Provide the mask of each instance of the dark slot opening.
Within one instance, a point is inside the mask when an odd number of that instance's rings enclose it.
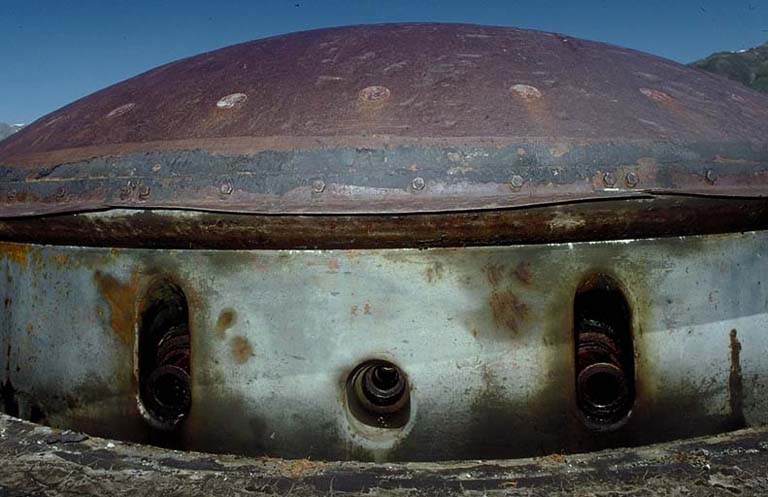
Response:
[[[173,283],[164,280],[158,282],[150,288],[145,297],[140,324],[138,356],[138,365],[141,401],[146,410],[155,420],[167,427],[172,427],[187,416],[191,406],[190,361],[191,350],[190,341],[188,304],[183,291]]]
[[[597,274],[586,279],[578,289],[574,301],[574,331],[576,359],[576,386],[578,406],[588,427],[598,430],[607,430],[619,427],[630,413],[635,398],[634,371],[634,356],[632,338],[632,322],[631,309],[619,284],[612,278],[603,274]]]

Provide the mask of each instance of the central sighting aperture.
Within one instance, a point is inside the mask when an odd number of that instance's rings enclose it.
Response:
[[[349,409],[356,419],[368,425],[383,428],[399,428],[406,424],[410,414],[410,397],[408,380],[404,372],[394,364],[381,360],[372,360],[359,365],[348,377],[346,390]]]

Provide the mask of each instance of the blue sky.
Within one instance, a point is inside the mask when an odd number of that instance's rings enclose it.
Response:
[[[94,91],[169,61],[239,42],[292,31],[351,24],[411,21],[442,21],[514,26],[554,31],[642,50],[687,63],[715,51],[746,49],[768,41],[768,0],[633,0],[487,0],[464,1],[442,0],[357,0],[271,0],[240,2],[221,0],[153,1],[93,0],[0,0],[0,122],[26,123]]]

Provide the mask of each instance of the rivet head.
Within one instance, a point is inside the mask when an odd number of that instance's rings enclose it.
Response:
[[[417,177],[412,180],[411,185],[413,189],[419,191],[424,189],[425,187],[425,180],[421,177]]]
[[[219,190],[222,195],[230,195],[233,191],[234,190],[233,185],[231,180],[227,179],[222,182],[220,186]]]
[[[120,189],[119,196],[121,200],[126,200],[131,197],[133,192],[136,188],[135,184],[132,180],[128,180],[125,186]]]
[[[629,187],[636,187],[639,182],[639,178],[637,174],[633,172],[630,172],[626,174],[625,179],[626,185]]]
[[[513,175],[509,182],[510,186],[514,189],[518,189],[522,187],[524,183],[524,180],[522,176],[518,175]]]
[[[610,172],[605,172],[603,176],[603,181],[605,185],[609,187],[613,187],[616,183],[616,177],[614,173]]]
[[[717,181],[718,177],[717,173],[710,169],[705,172],[705,179],[708,183],[713,184]]]
[[[141,200],[147,199],[151,194],[151,188],[147,185],[142,185],[139,185],[138,192],[138,198]]]
[[[60,187],[56,190],[55,197],[60,200],[65,198],[67,193],[67,191],[65,187]]]
[[[314,180],[312,183],[312,192],[318,194],[323,193],[326,187],[324,180],[319,180]]]

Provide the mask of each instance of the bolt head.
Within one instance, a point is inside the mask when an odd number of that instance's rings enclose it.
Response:
[[[226,180],[221,183],[220,188],[220,193],[224,195],[230,195],[233,191],[234,190],[232,182],[230,180]]]
[[[421,177],[417,177],[412,180],[412,181],[411,185],[413,189],[419,191],[424,189],[425,187],[425,180]]]
[[[606,186],[611,187],[615,186],[616,182],[616,177],[614,173],[610,172],[605,172],[603,176],[603,181]]]
[[[135,183],[130,179],[124,187],[120,189],[119,195],[121,200],[126,200],[131,197],[133,192],[136,188]]]
[[[140,185],[138,191],[138,195],[139,199],[145,199],[149,197],[151,193],[151,188],[147,185]]]
[[[514,189],[518,189],[522,187],[524,183],[524,180],[522,176],[518,175],[513,175],[511,179],[510,180],[510,186]]]
[[[324,192],[324,191],[326,187],[325,181],[317,179],[319,180],[314,180],[312,184],[312,192],[318,194]]]
[[[633,172],[630,172],[626,174],[625,179],[626,185],[629,187],[636,187],[639,182],[639,178],[637,174]]]
[[[718,176],[716,172],[710,169],[708,169],[705,173],[705,179],[708,183],[713,184],[717,181],[718,177]]]

